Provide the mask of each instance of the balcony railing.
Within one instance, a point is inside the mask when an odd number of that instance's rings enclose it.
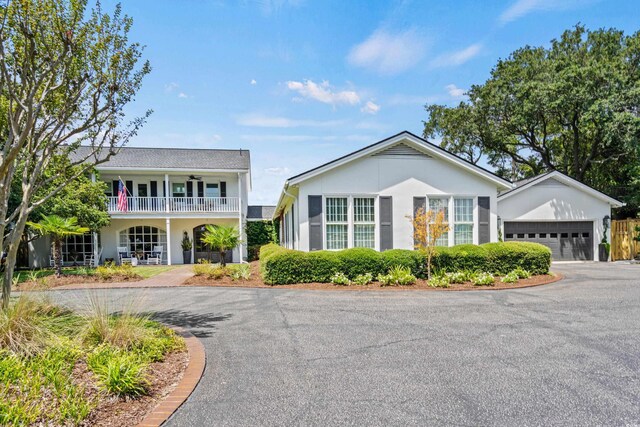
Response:
[[[239,201],[237,197],[169,197],[168,199],[164,197],[127,197],[127,206],[126,211],[118,208],[118,197],[108,197],[107,207],[109,213],[140,213],[167,212],[196,213],[219,212],[239,212]]]

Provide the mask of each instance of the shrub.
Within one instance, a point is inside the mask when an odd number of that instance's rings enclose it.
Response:
[[[347,276],[343,273],[339,272],[333,275],[330,280],[335,285],[340,285],[347,286],[351,284],[351,282]]]
[[[342,272],[351,280],[361,274],[371,273],[375,277],[386,274],[392,268],[398,266],[409,268],[412,275],[421,278],[426,277],[426,255],[420,251],[394,249],[380,253],[370,249],[357,248],[340,251],[319,251],[307,253],[284,248],[274,244],[263,246],[260,252],[261,266],[261,273],[265,282],[271,284],[329,282],[335,273]],[[519,267],[535,274],[544,274],[548,272],[551,260],[551,253],[548,248],[540,244],[525,242],[500,242],[480,245],[460,245],[448,248],[438,248],[433,259],[433,271],[440,273],[452,273],[468,271],[485,271],[490,273],[503,275]]]
[[[531,277],[531,273],[528,271],[527,271],[520,267],[519,267],[515,269],[511,272],[517,275],[518,279],[526,279]]]
[[[465,271],[460,271],[458,272],[447,273],[442,276],[447,278],[449,283],[459,284],[464,283],[470,280],[471,275],[469,272]]]
[[[94,274],[102,280],[111,280],[115,278],[134,279],[142,277],[136,272],[131,264],[125,264],[118,266],[112,264],[106,265],[96,267]]]
[[[356,285],[363,286],[370,284],[373,280],[373,274],[371,273],[364,273],[366,274],[361,274],[357,276],[353,279],[352,284]]]
[[[518,274],[514,271],[508,273],[500,280],[504,283],[514,283],[518,281],[520,279],[519,278]]]
[[[57,308],[44,301],[39,301],[22,295],[18,300],[10,304],[8,309],[4,310],[0,310],[0,349],[6,349],[17,355],[32,356],[42,351],[49,343],[51,336],[50,332],[46,327],[43,317],[49,314]]]
[[[214,264],[207,262],[201,262],[203,263],[194,264],[193,269],[195,276],[205,276],[210,279],[218,280],[228,275],[231,275],[231,271],[230,267],[224,267],[219,264]]]
[[[232,280],[246,280],[250,279],[251,275],[251,268],[249,264],[235,264],[227,266],[227,269]]]
[[[378,280],[382,286],[398,286],[396,285],[404,286],[413,284],[416,282],[416,278],[411,272],[410,267],[400,266],[393,266],[389,271],[389,273],[385,275],[381,274],[378,276]]]
[[[450,282],[450,276],[445,274],[446,275],[440,275],[432,276],[432,277],[428,282],[429,286],[439,288],[446,288],[450,287],[451,280]],[[453,282],[456,283],[458,282]]]
[[[146,364],[141,361],[135,354],[121,352],[119,349],[107,346],[98,347],[87,359],[87,363],[91,371],[96,375],[101,386],[107,391],[118,396],[137,396],[146,394],[149,383],[146,372]]]
[[[482,286],[493,285],[494,283],[494,277],[492,274],[484,272],[478,272],[480,273],[476,273],[471,276],[471,281],[474,285],[478,286]]]

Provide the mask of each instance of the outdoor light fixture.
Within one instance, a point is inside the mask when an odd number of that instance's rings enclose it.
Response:
[[[603,218],[603,227],[607,230],[610,224],[610,217],[609,215],[605,215]]]

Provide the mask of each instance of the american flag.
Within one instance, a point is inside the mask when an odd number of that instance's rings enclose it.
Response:
[[[121,179],[119,181],[118,199],[117,208],[118,210],[123,212],[127,212],[128,208],[126,192],[126,187]]]

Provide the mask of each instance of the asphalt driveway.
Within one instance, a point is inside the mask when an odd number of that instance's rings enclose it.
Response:
[[[206,347],[208,361],[205,375],[192,396],[168,422],[168,426],[289,425],[640,425],[640,265],[566,264],[553,267],[567,275],[565,280],[548,286],[509,291],[439,292],[342,292],[225,288],[173,288],[142,290],[111,290],[103,292],[119,304],[141,304],[163,321],[188,328],[200,338]],[[66,291],[57,293],[63,300],[77,305],[86,300],[81,291]]]

